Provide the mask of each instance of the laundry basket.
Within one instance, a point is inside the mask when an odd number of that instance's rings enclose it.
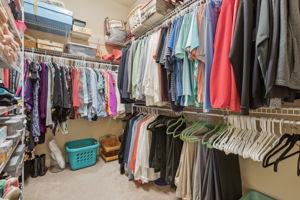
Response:
[[[98,141],[94,139],[82,139],[84,140],[79,140],[73,141],[66,143],[66,151],[68,154],[69,163],[72,170],[76,170],[90,166],[94,165],[96,162],[97,154],[97,150],[99,146],[100,145]]]

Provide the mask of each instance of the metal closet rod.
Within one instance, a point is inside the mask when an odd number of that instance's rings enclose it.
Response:
[[[78,63],[86,64],[87,65],[82,67],[86,67],[99,68],[105,69],[109,69],[114,71],[118,71],[118,69],[114,67],[118,67],[118,65],[115,65],[107,63],[102,63],[90,61],[86,61],[77,59],[72,59],[60,57],[47,55],[31,53],[29,52],[25,52],[25,57],[29,57],[33,55],[34,56],[41,56],[39,57],[43,58],[43,56],[47,56],[51,58],[49,59],[56,59],[59,61],[57,62],[62,61],[62,62],[67,61],[69,62],[70,61],[75,63],[75,66],[77,62]],[[48,60],[43,60],[46,61]]]
[[[24,51],[28,53],[31,53],[39,55],[50,56],[59,58],[63,58],[76,61],[86,61],[99,63],[108,64],[115,66],[119,66],[119,64],[117,63],[112,62],[103,60],[101,59],[89,57],[75,55],[61,52],[59,52],[48,50],[41,49],[35,48],[24,47]]]
[[[111,66],[118,67],[118,65],[108,63],[104,63],[92,61],[89,61],[77,59],[68,58],[56,56],[40,54],[37,53],[25,52],[25,57],[27,57],[27,58],[31,56],[37,56],[43,59],[43,57],[49,57],[51,59],[57,59],[59,62],[59,60],[63,61],[67,61],[78,62],[89,64],[97,64],[107,66]]]
[[[224,118],[229,115],[222,114],[208,113],[201,113],[193,111],[183,111],[174,115],[188,114],[207,116],[217,117]],[[177,113],[173,111],[172,110],[167,108],[153,107],[138,105],[133,105],[134,108],[143,109],[147,111],[159,111],[170,112]],[[278,119],[272,118],[272,120],[276,123],[280,123],[294,125],[300,125],[300,121],[287,120],[283,119]],[[252,116],[248,116],[249,118],[255,118],[257,122],[258,121],[259,121],[263,118],[254,117]],[[247,117],[247,116],[241,116],[242,117]]]

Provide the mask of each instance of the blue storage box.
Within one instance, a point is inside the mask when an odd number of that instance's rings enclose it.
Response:
[[[70,32],[72,28],[73,18],[73,12],[60,7],[40,1],[39,2],[38,0],[36,5],[34,4],[35,0],[24,0],[25,20],[25,22],[28,27],[28,28],[46,32],[64,36]]]

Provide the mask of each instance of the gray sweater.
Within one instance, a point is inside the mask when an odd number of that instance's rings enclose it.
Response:
[[[276,81],[276,85],[284,86],[288,87],[292,89],[300,90],[300,19],[300,0],[287,0],[285,1],[280,1],[280,43],[278,64]]]

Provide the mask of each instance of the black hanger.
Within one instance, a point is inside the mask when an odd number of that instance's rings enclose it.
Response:
[[[300,142],[300,135],[296,134],[293,134],[291,137],[291,139],[289,145],[285,150],[279,157],[275,162],[274,165],[274,171],[277,172],[278,170],[278,166],[279,162],[291,157],[295,155],[300,153],[300,150],[297,151],[288,155],[287,155],[294,147],[299,140]],[[298,156],[298,164],[297,175],[299,175],[299,159],[300,159]]]
[[[158,116],[155,120],[148,124],[147,129],[147,130],[151,130],[151,127],[155,127],[154,126],[161,123],[163,116],[159,115],[161,116]]]
[[[284,134],[280,139],[278,143],[264,156],[263,161],[263,167],[265,168],[270,166],[274,164],[276,161],[269,163],[270,159],[275,155],[282,150],[287,146],[288,146],[288,145],[292,139],[292,135],[288,134]],[[285,144],[281,146],[280,145],[286,140]]]

